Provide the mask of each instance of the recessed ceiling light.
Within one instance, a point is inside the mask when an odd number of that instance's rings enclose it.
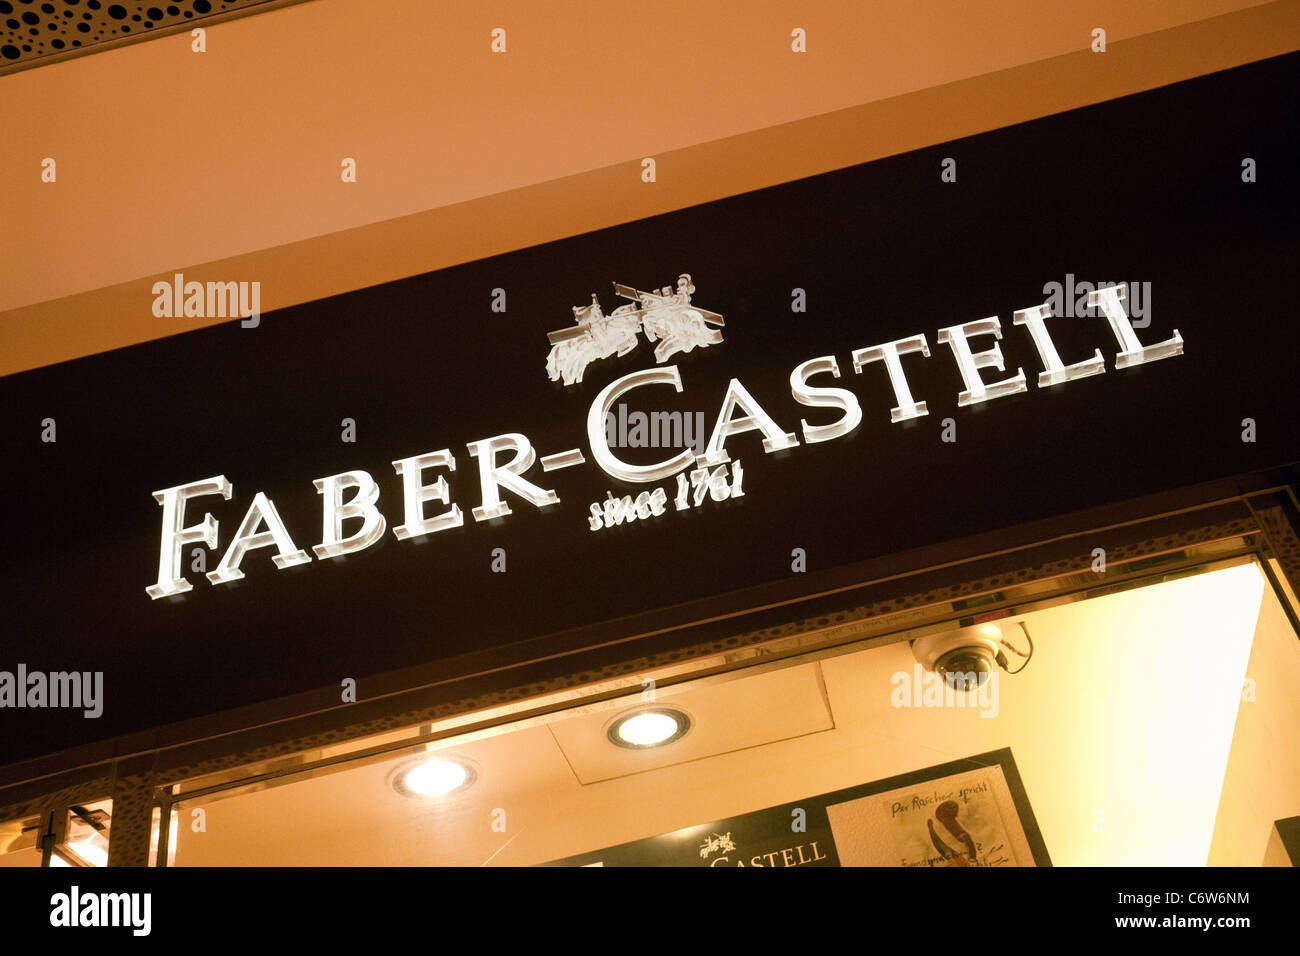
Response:
[[[656,707],[642,708],[620,715],[608,726],[608,738],[616,745],[630,749],[645,749],[662,746],[680,739],[691,728],[691,720],[687,714],[674,707]]]
[[[390,783],[397,792],[405,796],[420,798],[432,798],[448,796],[468,789],[477,779],[477,770],[466,760],[425,755],[400,765],[390,777]]]

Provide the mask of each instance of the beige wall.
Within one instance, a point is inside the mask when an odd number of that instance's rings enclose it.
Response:
[[[813,4],[687,4],[683,2],[443,5],[433,17],[421,0],[317,0],[211,26],[206,54],[194,54],[181,33],[0,78],[5,254],[0,261],[0,375],[182,331],[207,320],[158,320],[150,314],[152,279],[180,270],[194,277],[261,280],[264,311],[883,156],[1282,53],[1300,47],[1300,3],[1203,0],[1166,3],[921,0],[884,4],[829,0]],[[641,184],[639,160],[648,155],[660,160],[658,183]],[[489,52],[489,30],[507,27],[508,53]],[[58,182],[40,182],[40,161],[48,155],[58,161]],[[342,157],[358,159],[358,183],[339,182]],[[1088,52],[1092,28],[1108,30],[1108,53]],[[808,53],[790,53],[790,29],[808,30]]]
[[[1273,590],[1266,588],[1246,676],[1254,682],[1254,701],[1244,700],[1239,707],[1209,860],[1211,866],[1257,866],[1263,863],[1275,820],[1300,815],[1300,752],[1295,739],[1300,723],[1300,644]]]

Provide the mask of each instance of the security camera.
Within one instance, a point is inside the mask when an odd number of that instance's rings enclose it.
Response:
[[[912,641],[911,645],[914,656],[924,667],[937,673],[956,691],[971,691],[983,686],[998,665],[1006,669],[1007,659],[1002,649],[1006,647],[1027,660],[1032,653],[1032,641],[1029,655],[1023,654],[1004,640],[1002,627],[992,622],[922,636]],[[1028,640],[1028,633],[1021,624],[1010,625],[1019,628]]]

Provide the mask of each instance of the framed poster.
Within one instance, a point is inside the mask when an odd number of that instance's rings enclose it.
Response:
[[[1029,833],[1041,839],[1017,774],[1008,779],[1007,765],[1014,771],[1009,750],[1004,750],[1006,762],[953,772],[951,763],[916,772],[905,784],[826,807],[842,866],[1028,866],[1048,864],[1045,846],[1038,856]]]
[[[934,867],[957,866],[994,867],[1051,866],[1050,859],[1009,747],[880,780],[559,860],[547,865],[572,866],[819,866]]]

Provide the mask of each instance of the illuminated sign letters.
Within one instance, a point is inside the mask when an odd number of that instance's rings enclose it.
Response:
[[[602,388],[589,407],[585,425],[588,450],[597,468],[616,481],[638,486],[675,479],[675,483],[620,495],[607,490],[605,500],[590,503],[584,516],[592,532],[627,523],[649,523],[669,513],[743,497],[744,468],[727,453],[727,439],[756,430],[768,455],[800,446],[799,435],[780,426],[737,377],[729,379],[711,435],[700,456],[687,447],[653,464],[629,464],[613,452],[607,426],[612,407],[637,388],[670,386],[679,394],[685,389],[677,365],[631,371]],[[576,384],[589,361],[625,353],[620,323],[647,332],[660,363],[673,352],[720,344],[722,317],[692,305],[690,276],[682,276],[678,289],[647,293],[615,286],[632,303],[605,318],[596,306],[575,310],[579,326],[551,335],[567,348],[553,350],[547,366],[552,378]],[[560,504],[560,495],[526,477],[538,462],[537,450],[525,434],[511,433],[469,442],[465,450],[478,462],[479,504],[470,509],[476,523],[498,521],[512,514],[504,492],[541,510]],[[313,480],[323,505],[321,541],[311,547],[318,561],[366,550],[382,538],[389,525],[379,506],[380,488],[369,472],[354,470]],[[182,572],[182,551],[188,543],[219,548],[219,521],[209,512],[198,523],[186,525],[187,502],[209,495],[231,500],[233,489],[224,474],[153,492],[163,511],[157,582],[145,589],[152,599],[181,595],[194,587]],[[948,346],[964,384],[956,399],[961,408],[1028,391],[1023,367],[1008,377],[998,316],[939,329],[936,342]],[[466,523],[446,476],[456,472],[456,457],[447,448],[392,461],[403,490],[403,522],[391,529],[398,541],[425,537]],[[272,500],[259,490],[209,580],[214,586],[242,579],[241,565],[249,552],[273,547],[272,563],[278,570],[312,562],[312,556],[295,545]],[[790,394],[797,406],[838,411],[837,420],[819,425],[798,421],[804,444],[833,441],[857,430],[864,416],[857,397],[850,389],[809,384],[817,376],[841,377],[838,357],[829,354],[801,362],[789,375]],[[920,334],[851,351],[854,374],[880,361],[889,377],[897,405],[890,410],[890,422],[903,423],[930,414],[926,402],[914,399],[904,369],[903,356],[932,357],[926,337]],[[1103,313],[1118,345],[1117,370],[1183,354],[1183,340],[1176,329],[1168,340],[1143,346],[1124,310],[1124,284],[1088,293],[1088,304]],[[1106,372],[1101,351],[1068,365],[1061,359],[1048,330],[1049,305],[1015,311],[1012,325],[1026,328],[1041,365],[1036,386],[1048,388]],[[543,474],[587,463],[581,448],[570,448],[539,459]],[[989,335],[993,344],[978,351],[972,341]],[[344,521],[361,522],[352,534],[344,534]],[[990,368],[1006,377],[987,381]]]

